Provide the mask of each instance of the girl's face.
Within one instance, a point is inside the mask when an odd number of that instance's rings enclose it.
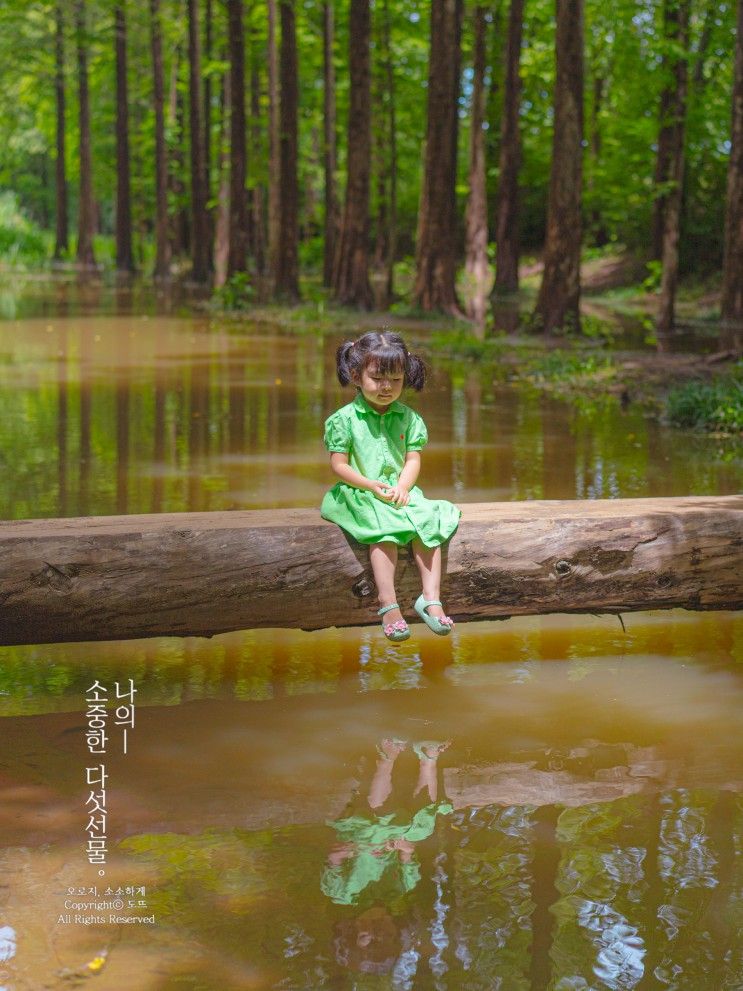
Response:
[[[401,394],[404,383],[404,375],[402,370],[381,373],[375,364],[371,364],[364,368],[355,383],[359,386],[364,397],[371,406],[379,413],[384,413],[389,407]]]

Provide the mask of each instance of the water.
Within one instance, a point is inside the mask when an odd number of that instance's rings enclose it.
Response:
[[[741,921],[743,621],[739,615],[672,612],[611,617],[544,617],[460,626],[447,641],[416,625],[411,641],[393,647],[374,630],[250,631],[217,637],[0,649],[0,862],[0,987],[11,990],[74,987],[92,977],[104,991],[275,989],[489,989],[733,991],[743,986]],[[225,325],[205,317],[109,312],[59,317],[50,303],[47,314],[0,323],[0,514],[6,518],[316,505],[330,480],[320,437],[323,418],[348,399],[331,375],[336,336],[289,333],[271,325]],[[411,398],[430,426],[420,483],[428,495],[457,501],[730,493],[739,488],[740,468],[724,443],[673,432],[611,402],[574,407],[499,385],[492,370],[441,366],[427,391]],[[126,735],[109,721],[106,758],[92,757],[85,746],[86,692],[96,679],[112,693],[132,679],[137,689],[135,726]],[[86,768],[102,759],[108,772],[108,853],[104,868],[86,860]],[[117,901],[122,909],[65,908],[65,904]],[[108,912],[156,921],[112,925]]]

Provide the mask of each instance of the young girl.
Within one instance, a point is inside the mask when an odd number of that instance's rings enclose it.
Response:
[[[321,507],[321,517],[336,523],[358,541],[370,545],[370,561],[378,591],[384,636],[393,641],[403,641],[411,635],[397,603],[394,584],[398,546],[411,544],[424,591],[413,606],[420,617],[437,635],[449,635],[454,622],[445,615],[439,597],[441,573],[441,547],[456,531],[461,513],[457,507],[445,500],[428,500],[415,484],[420,468],[420,451],[428,440],[424,421],[414,410],[398,401],[404,385],[420,391],[425,383],[425,366],[419,357],[409,353],[403,340],[398,334],[369,332],[358,340],[345,342],[337,351],[337,375],[342,385],[353,383],[358,391],[354,400],[330,416],[325,423],[325,444],[330,453],[331,467],[340,480],[324,497]]]

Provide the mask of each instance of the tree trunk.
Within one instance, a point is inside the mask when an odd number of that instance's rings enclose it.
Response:
[[[118,270],[132,273],[135,268],[133,256],[130,181],[128,93],[127,80],[127,49],[125,4],[119,1],[115,8],[116,101],[116,158],[117,180],[116,235],[116,266]]]
[[[55,59],[56,134],[56,230],[54,260],[60,260],[68,252],[68,229],[67,188],[65,154],[66,134],[65,118],[64,41],[64,21],[62,0],[57,0],[56,12]]]
[[[245,76],[244,59],[243,0],[227,0],[229,50],[230,54],[230,154],[231,164],[229,194],[229,250],[227,276],[246,270],[247,260],[248,223],[246,180],[247,169],[246,152]]]
[[[416,251],[416,278],[413,297],[422,310],[440,310],[455,316],[462,315],[455,287],[456,273],[456,236],[457,224],[455,194],[457,153],[457,109],[460,79],[460,56],[462,0],[432,0],[429,68],[428,79],[426,144]]]
[[[743,0],[738,0],[734,76],[732,102],[731,148],[727,179],[726,218],[724,248],[722,299],[721,311],[722,323],[720,338],[720,349],[740,350],[743,346]]]
[[[279,181],[280,185],[279,222],[274,290],[276,296],[290,302],[296,302],[300,299],[298,276],[298,190],[297,167],[298,141],[298,76],[295,19],[295,0],[280,0],[281,38],[280,65],[280,156]]]
[[[0,522],[0,645],[163,636],[209,635],[227,630],[263,627],[321,628],[378,624],[376,596],[366,546],[347,541],[339,527],[321,520],[315,510],[266,510]],[[743,607],[743,496],[466,504],[458,532],[448,548],[444,593],[450,613],[459,621],[556,612],[614,613],[655,608],[732,609]],[[419,593],[417,569],[402,573],[397,590],[405,603]]]
[[[150,0],[151,51],[152,57],[155,128],[155,155],[156,211],[155,232],[156,252],[154,272],[155,279],[168,278],[170,262],[170,248],[168,236],[167,169],[167,154],[165,138],[164,103],[164,84],[159,0]]]
[[[276,31],[277,33],[277,0],[267,0],[268,16],[268,84],[269,106],[269,166],[268,189],[268,242],[269,270],[272,280],[276,279],[279,233],[279,215],[281,194],[280,181],[280,102]]]
[[[255,270],[260,275],[264,275],[266,268],[266,235],[264,213],[263,186],[255,183],[250,191],[249,203],[250,207],[250,247],[255,263]],[[260,160],[261,146],[261,132],[260,73],[255,51],[251,51],[251,152],[254,162]]]
[[[570,327],[578,329],[580,325],[581,186],[582,180],[583,92],[583,0],[557,0],[556,74],[554,104],[554,131],[543,276],[533,319],[535,329],[547,333]]]
[[[489,274],[488,253],[488,232],[484,120],[485,114],[486,26],[485,7],[478,5],[475,9],[473,82],[470,145],[469,196],[466,215],[466,271],[469,277],[468,286],[471,295],[467,302],[467,313],[478,327],[484,327],[486,310],[487,282]]]
[[[211,193],[211,153],[212,101],[211,78],[207,72],[203,80],[203,103],[204,125],[203,131],[204,147],[203,157],[204,165],[204,180],[205,198],[208,206]],[[204,25],[204,58],[206,62],[210,62],[212,55],[212,0],[205,0]]]
[[[671,106],[668,175],[669,188],[663,210],[662,272],[657,327],[658,351],[666,351],[674,328],[675,301],[678,277],[680,222],[682,202],[684,164],[684,144],[688,75],[688,49],[691,0],[668,0],[676,3],[676,15],[674,19],[677,33],[675,37],[674,89]]]
[[[345,305],[371,309],[373,305],[373,296],[368,274],[369,202],[371,147],[370,64],[370,0],[350,0],[349,38],[350,99],[347,138],[347,178],[344,208],[333,271],[333,288],[335,297]]]
[[[169,187],[174,199],[178,205],[175,211],[172,222],[172,254],[178,257],[190,252],[191,235],[190,222],[190,204],[187,200],[186,186],[183,177],[186,171],[185,162],[185,105],[184,96],[178,84],[179,67],[182,53],[179,45],[175,50],[171,74],[169,97],[169,118],[175,134],[175,141],[172,155],[173,167],[168,176]]]
[[[670,179],[674,125],[673,115],[676,85],[674,66],[678,58],[666,50],[675,45],[679,36],[679,0],[664,0],[663,11],[663,38],[665,49],[662,56],[662,71],[666,79],[661,93],[654,184],[656,191],[653,204],[652,227],[652,258],[661,261],[663,250],[664,224],[665,210],[668,196],[667,185]]]
[[[394,267],[397,243],[397,165],[396,102],[396,90],[392,54],[389,0],[383,0],[382,46],[387,87],[387,102],[388,114],[387,118],[389,150],[389,200],[387,246],[387,271],[385,295],[388,302],[394,299]]]
[[[95,260],[93,239],[95,227],[95,207],[93,195],[93,184],[90,115],[87,63],[87,49],[85,0],[76,0],[76,20],[79,108],[79,159],[80,181],[78,216],[78,229],[77,262],[84,267],[95,267]]]
[[[199,283],[206,283],[209,277],[211,253],[209,231],[201,108],[201,66],[199,32],[198,0],[188,0],[189,64],[189,97],[192,229],[191,233],[192,279]]]
[[[520,252],[519,213],[519,173],[521,161],[521,143],[519,123],[521,92],[520,58],[523,24],[524,0],[511,0],[506,48],[505,71],[499,166],[499,180],[496,204],[495,236],[496,240],[496,267],[494,294],[516,292],[518,288],[518,268]]]
[[[231,168],[227,139],[228,117],[230,129],[232,125],[232,118],[228,111],[232,98],[235,81],[232,72],[226,72],[222,78],[221,109],[221,131],[219,145],[218,170],[218,192],[214,232],[214,287],[218,288],[224,285],[229,275],[234,273],[229,267],[231,258],[233,229],[231,212],[232,202],[232,183],[234,176],[234,160]],[[243,261],[246,256],[243,250]]]
[[[323,282],[325,286],[331,287],[337,234],[339,220],[335,178],[336,160],[336,113],[335,72],[333,56],[334,48],[334,5],[333,0],[323,3],[324,99],[324,191],[325,204],[324,225],[324,251]]]

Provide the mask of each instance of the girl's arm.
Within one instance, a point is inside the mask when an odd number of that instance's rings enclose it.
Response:
[[[331,468],[338,477],[352,486],[372,492],[381,498],[387,499],[388,488],[381,483],[367,478],[351,467],[348,461],[348,455],[341,452],[332,452],[330,458]]]

